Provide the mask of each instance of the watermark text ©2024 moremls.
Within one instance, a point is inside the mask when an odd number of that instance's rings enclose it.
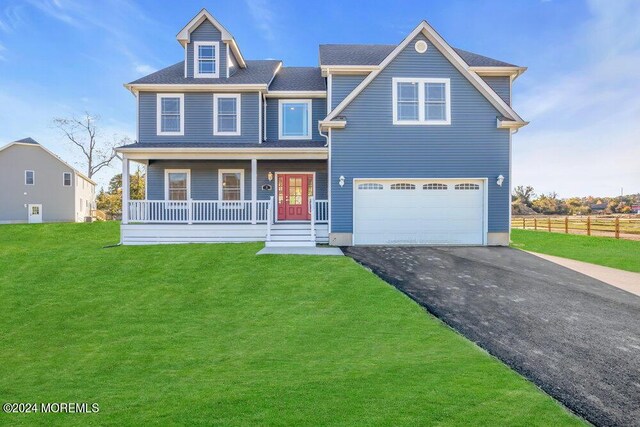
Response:
[[[86,413],[86,414],[99,412],[100,408],[98,403],[77,402],[50,402],[46,403],[42,402],[38,403],[39,402],[7,402],[2,404],[3,413]]]

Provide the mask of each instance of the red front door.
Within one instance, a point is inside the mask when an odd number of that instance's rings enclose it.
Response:
[[[309,197],[313,195],[313,175],[309,174],[278,174],[278,220],[292,220],[305,221],[310,220],[309,203]]]

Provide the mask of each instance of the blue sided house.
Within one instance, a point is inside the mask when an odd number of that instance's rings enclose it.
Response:
[[[116,149],[123,157],[123,212],[121,235],[123,244],[265,241],[267,246],[362,245],[508,245],[510,225],[511,136],[527,123],[511,107],[511,83],[527,69],[452,47],[424,20],[398,44],[382,45],[320,44],[318,67],[287,67],[279,60],[246,60],[235,38],[204,8],[176,36],[184,51],[184,60],[125,85],[137,101],[137,142]],[[147,165],[146,200],[129,200],[128,179],[131,161]]]

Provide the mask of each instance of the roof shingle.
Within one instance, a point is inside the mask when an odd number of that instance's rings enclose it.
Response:
[[[275,77],[269,88],[270,91],[322,91],[326,90],[325,80],[321,74],[321,69],[318,67],[282,67],[278,72]]]
[[[224,77],[218,78],[184,78],[184,60],[141,78],[134,81],[128,84],[268,84],[272,79],[277,67],[281,64],[281,60],[246,60],[247,67],[239,69],[229,78]]]
[[[320,65],[326,66],[337,65],[379,65],[396,47],[396,45],[377,44],[375,45],[350,44],[325,44],[319,46]],[[487,66],[502,67],[504,66],[515,67],[515,65],[484,56],[457,48],[453,48],[469,66]]]

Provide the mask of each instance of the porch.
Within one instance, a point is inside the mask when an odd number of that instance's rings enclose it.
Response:
[[[123,207],[121,231],[121,242],[126,245],[169,243],[232,242],[265,241],[267,246],[313,246],[317,243],[328,243],[329,229],[329,213],[327,163],[325,159],[285,159],[263,158],[219,158],[214,155],[204,159],[154,158],[150,153],[143,159],[139,153],[133,158],[126,153],[123,160]],[[132,161],[147,164],[145,200],[130,200],[128,177]]]

